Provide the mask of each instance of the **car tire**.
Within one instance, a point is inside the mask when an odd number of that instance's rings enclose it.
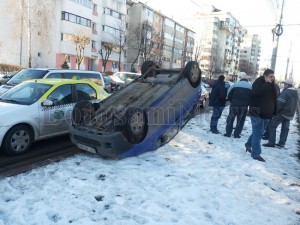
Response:
[[[24,153],[28,151],[31,147],[33,140],[33,133],[31,129],[24,125],[17,125],[13,127],[6,133],[6,134],[3,141],[3,150],[6,154],[11,155],[19,155]]]
[[[201,79],[201,71],[197,62],[193,61],[191,61],[187,63],[183,71],[184,76],[188,79],[191,86],[195,88],[199,86]]]
[[[80,125],[82,122],[87,120],[92,118],[87,118],[88,114],[85,112],[90,111],[94,111],[94,106],[90,101],[86,100],[82,100],[78,102],[77,102],[74,107],[72,113],[72,123],[75,125]],[[85,108],[86,110],[86,111],[84,110]]]
[[[147,72],[150,67],[153,67],[153,69],[148,73],[154,76],[158,73],[157,72],[154,68],[158,68],[157,69],[160,67],[156,66],[156,64],[154,62],[149,60],[150,61],[145,61],[142,65],[141,69],[141,73],[142,75],[146,72]]]
[[[129,108],[125,113],[125,123],[123,129],[123,133],[124,135],[127,139],[129,143],[134,144],[140,143],[144,138],[146,136],[147,126],[147,119],[145,114],[143,110],[136,108]]]

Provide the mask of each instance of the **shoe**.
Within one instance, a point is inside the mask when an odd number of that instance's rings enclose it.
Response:
[[[284,148],[285,145],[283,144],[278,143],[274,145],[278,146],[276,147]]]
[[[245,146],[246,148],[246,154],[247,152],[251,153],[252,151],[251,147],[247,146]]]
[[[275,147],[275,145],[274,144],[266,143],[264,144],[263,145],[263,146],[268,147]]]
[[[234,138],[241,138],[241,136],[239,135],[234,135]]]
[[[214,134],[217,134],[221,133],[217,130],[215,131],[210,131]]]
[[[231,135],[224,134],[225,137],[230,137]]]
[[[262,139],[264,140],[268,140],[269,137],[265,136],[263,136]]]
[[[265,162],[265,160],[260,156],[254,158],[253,159],[263,162]]]

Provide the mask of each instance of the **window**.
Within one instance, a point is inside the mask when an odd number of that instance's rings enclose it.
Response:
[[[97,4],[93,4],[93,13],[97,13]]]
[[[96,49],[96,43],[93,39],[91,42],[92,49]]]
[[[48,75],[47,78],[56,78],[61,79],[62,78],[62,74],[60,73],[52,73]]]
[[[62,85],[55,89],[47,98],[47,99],[52,101],[56,107],[58,105],[69,104],[73,102],[72,99],[71,85]]]
[[[97,95],[95,89],[93,89],[90,85],[86,84],[76,84],[76,88],[77,98],[78,101],[83,100],[89,100],[96,99],[97,97]]]
[[[91,27],[91,20],[89,19],[78,16],[64,11],[62,11],[62,15],[61,19],[64,20],[74,23],[76,23],[84,26]]]

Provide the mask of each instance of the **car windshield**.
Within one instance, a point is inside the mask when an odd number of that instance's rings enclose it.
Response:
[[[14,86],[26,80],[35,79],[39,79],[44,77],[44,76],[47,72],[46,70],[42,70],[28,69],[23,69],[12,77],[7,83],[9,85]]]
[[[28,105],[30,105],[34,103],[43,96],[43,94],[53,86],[49,84],[43,84],[39,83],[29,82],[30,83],[25,83],[18,85],[4,93],[0,96],[0,101],[3,102],[9,102],[17,104]]]

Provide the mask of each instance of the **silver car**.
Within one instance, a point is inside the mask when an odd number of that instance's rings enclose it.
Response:
[[[0,85],[6,84],[18,71],[15,71],[11,72],[0,77]]]

